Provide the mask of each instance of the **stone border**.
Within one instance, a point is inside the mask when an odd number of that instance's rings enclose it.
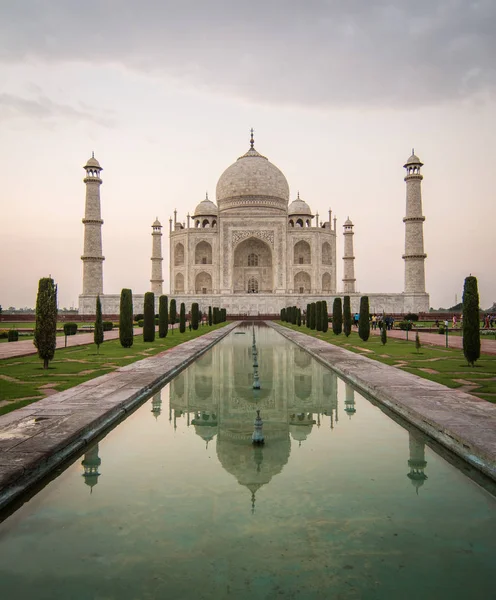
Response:
[[[268,321],[268,325],[305,350],[322,363],[333,370],[358,390],[370,396],[413,425],[496,482],[496,405],[468,394],[419,377],[415,375],[354,353],[319,339]]]
[[[59,393],[50,396],[0,417],[0,511],[17,500],[76,453],[80,453],[98,437],[105,433],[128,413],[135,409],[155,391],[160,388],[200,356],[229,334],[240,322],[234,322],[214,331],[174,347],[152,357],[143,359]]]

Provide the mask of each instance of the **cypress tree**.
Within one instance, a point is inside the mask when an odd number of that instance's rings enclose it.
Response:
[[[144,314],[143,337],[143,342],[154,342],[155,338],[155,324],[154,301],[154,292],[146,292],[144,296]]]
[[[327,301],[323,300],[325,301],[322,301],[322,330],[324,333],[328,331],[328,312]]]
[[[322,304],[321,300],[316,302],[315,313],[315,328],[318,332],[322,330]]]
[[[194,302],[193,304],[192,302],[191,313],[191,323],[193,331],[198,329],[199,315],[199,307],[198,303]]]
[[[332,325],[334,335],[338,335],[342,334],[343,324],[342,303],[341,298],[335,298],[333,304],[333,310]]]
[[[301,310],[302,309],[298,308],[297,313],[297,323],[299,327],[301,327],[302,321],[301,314]]]
[[[99,346],[103,343],[104,339],[103,321],[102,314],[102,310],[100,297],[101,296],[97,295],[96,304],[96,318],[94,326],[94,342],[97,346],[97,354],[99,354]]]
[[[343,331],[346,337],[350,336],[352,326],[351,315],[351,304],[349,296],[344,296],[343,303]]]
[[[280,318],[282,322],[285,322],[286,320],[286,309],[284,308],[282,308],[280,312]]]
[[[316,324],[315,325],[316,315],[316,304],[317,303],[313,302],[310,305],[310,329],[315,330]]]
[[[387,342],[387,328],[384,323],[381,330],[381,341],[382,345],[385,345]]]
[[[419,332],[418,331],[416,332],[415,345],[417,352],[418,353],[421,347],[421,344],[419,336]]]
[[[227,322],[227,310],[228,309],[224,308],[222,310],[222,318],[223,318],[222,322]]]
[[[369,301],[368,296],[362,296],[360,302],[360,311],[359,318],[358,331],[360,338],[364,341],[368,341],[370,334],[370,324],[369,305]]]
[[[305,323],[306,327],[309,328],[310,328],[310,318],[309,320],[310,312],[310,304],[307,304],[306,308]]]
[[[180,306],[179,328],[180,332],[184,333],[186,329],[186,319],[185,304],[182,302]]]
[[[34,344],[38,351],[39,358],[43,360],[43,368],[48,370],[49,361],[53,359],[56,347],[57,306],[57,286],[52,278],[48,277],[39,279],[39,284],[36,305],[36,318],[34,336]]]
[[[208,325],[211,326],[212,326],[213,321],[212,314],[212,308],[213,307],[209,306],[208,311]]]
[[[169,307],[169,320],[171,324],[171,332],[173,335],[174,328],[175,322],[176,324],[177,316],[176,301],[175,299],[171,299]]]
[[[297,324],[297,308],[298,307],[294,306],[292,308],[292,324]]]
[[[463,296],[463,349],[464,355],[469,365],[473,366],[480,356],[480,314],[477,278],[473,276],[465,278]]]
[[[159,298],[159,337],[164,339],[167,335],[168,331],[168,323],[169,319],[168,314],[168,299],[166,295],[161,295]]]
[[[132,346],[134,341],[133,334],[133,312],[132,291],[129,289],[122,289],[121,293],[120,302],[119,327],[119,339],[122,347],[128,348]]]

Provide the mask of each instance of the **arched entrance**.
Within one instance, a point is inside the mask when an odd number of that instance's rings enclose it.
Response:
[[[252,237],[243,241],[235,248],[234,255],[233,278],[233,291],[236,293],[273,293],[273,281],[272,250],[268,244],[257,238]]]

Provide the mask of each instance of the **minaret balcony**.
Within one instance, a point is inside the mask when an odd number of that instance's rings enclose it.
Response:
[[[425,220],[425,216],[417,216],[413,217],[404,217],[403,220],[404,223],[411,222],[424,222]]]

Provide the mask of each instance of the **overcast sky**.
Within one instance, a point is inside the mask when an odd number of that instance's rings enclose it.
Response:
[[[83,166],[93,150],[103,167],[102,204],[105,293],[119,293],[123,286],[141,294],[150,288],[151,224],[157,216],[164,226],[164,274],[168,291],[168,220],[175,207],[182,221],[208,191],[213,199],[218,178],[249,146],[249,128],[255,127],[255,147],[286,174],[293,199],[298,192],[323,218],[330,207],[338,218],[338,257],[342,257],[342,224],[348,216],[354,221],[357,287],[360,292],[403,291],[405,186],[403,165],[413,148],[424,163],[423,200],[427,288],[434,308],[460,302],[464,276],[477,275],[483,308],[496,301],[494,168],[496,129],[496,4],[493,0],[339,1],[308,0],[133,2],[126,0],[24,0],[17,2],[0,1],[0,162],[2,170],[1,306],[34,306],[38,279],[51,274],[59,285],[59,307],[75,305],[81,292],[84,200]],[[342,277],[342,260],[338,261],[338,282]]]

